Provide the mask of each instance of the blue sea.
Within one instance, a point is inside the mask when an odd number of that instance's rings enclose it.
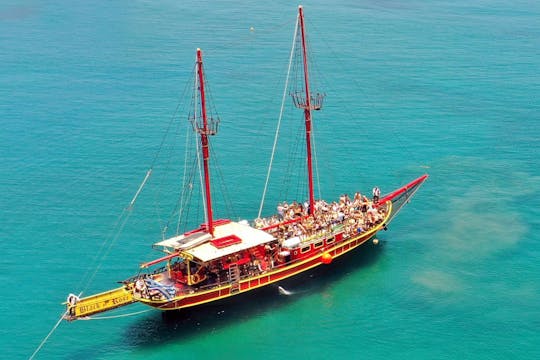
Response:
[[[35,359],[392,359],[540,359],[540,1],[475,0],[431,1],[307,0],[303,2],[312,54],[317,63],[312,72],[326,91],[325,108],[315,115],[320,193],[327,200],[358,190],[368,194],[375,185],[386,193],[427,172],[431,177],[380,237],[379,246],[367,245],[342,263],[338,261],[280,295],[276,288],[239,304],[164,318],[156,311],[106,320],[63,322],[46,338],[64,311],[62,303],[70,292],[89,295],[110,288],[138,271],[138,264],[160,256],[150,245],[160,239],[166,212],[161,209],[174,195],[162,192],[160,206],[154,206],[154,193],[145,189],[124,227],[122,214],[146,175],[172,118],[187,123],[187,118],[174,114],[192,74],[196,48],[203,49],[206,73],[215,107],[221,118],[220,131],[212,140],[237,218],[256,218],[278,116],[298,3],[283,0],[271,1],[65,1],[3,0],[0,4],[0,264],[1,302],[0,354],[3,359],[29,359],[36,350]],[[216,201],[216,217],[228,217],[225,205]],[[147,309],[140,304],[119,311],[126,315]],[[265,208],[270,211],[281,195],[274,192]]]

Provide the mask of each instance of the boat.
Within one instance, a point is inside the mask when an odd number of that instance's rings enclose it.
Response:
[[[312,113],[323,109],[324,93],[311,91],[310,85],[306,31],[303,8],[299,6],[293,43],[297,43],[302,65],[302,88],[291,93],[293,105],[303,112],[307,187],[305,202],[282,202],[276,208],[277,213],[266,217],[258,216],[254,221],[223,219],[214,219],[210,168],[211,156],[209,149],[210,137],[217,134],[219,119],[208,115],[206,85],[201,49],[196,50],[194,93],[196,100],[192,120],[194,133],[199,142],[197,149],[201,154],[198,161],[203,177],[202,195],[205,212],[204,222],[194,229],[165,237],[153,244],[153,248],[162,252],[161,256],[139,266],[137,274],[120,282],[120,286],[107,291],[88,296],[70,294],[65,302],[66,310],[63,318],[69,321],[88,318],[104,312],[137,303],[162,311],[180,310],[235,297],[241,297],[272,284],[277,287],[287,279],[300,276],[319,266],[333,266],[343,255],[360,250],[362,245],[371,240],[375,242],[376,233],[387,229],[388,225],[428,178],[425,174],[385,195],[381,195],[379,189],[375,187],[372,196],[368,197],[357,192],[354,196],[343,195],[331,202],[315,198],[313,174],[312,145]]]

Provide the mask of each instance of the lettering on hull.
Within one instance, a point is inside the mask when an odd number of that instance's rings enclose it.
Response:
[[[75,317],[82,317],[87,316],[109,310],[133,303],[135,301],[131,292],[122,287],[117,289],[80,299],[72,308],[69,308],[70,314]]]

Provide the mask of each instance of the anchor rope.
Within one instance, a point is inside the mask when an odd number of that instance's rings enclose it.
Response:
[[[104,259],[109,253],[115,243],[118,239],[131,214],[130,207],[124,209],[117,219],[111,233],[103,243],[96,259],[98,265],[83,287],[83,291],[90,285],[103,263]],[[294,31],[293,48],[290,56],[285,87],[276,131],[274,141],[270,162],[258,216],[260,217],[263,209],[265,196],[268,188],[269,180],[277,144],[278,137],[283,114],[285,101],[288,87],[297,31]],[[143,181],[139,187],[130,205],[132,206],[148,180],[152,172],[152,170],[163,148],[165,139],[177,114],[181,104],[178,104],[175,112],[170,120],[169,127],[166,132],[156,153]],[[65,311],[61,315],[59,319],[28,359],[33,360],[60,325],[65,315],[69,312]],[[153,309],[147,309],[137,312],[112,316],[106,316],[87,318],[80,318],[83,320],[102,320],[132,316],[150,311]],[[418,186],[407,198],[407,202],[413,196],[420,186]],[[332,46],[326,44],[329,50],[336,54]],[[317,159],[315,158],[316,173],[318,174],[318,168]],[[350,109],[346,105],[345,108],[349,113],[353,117]],[[353,77],[351,81],[358,85],[358,83]],[[121,228],[116,232],[113,230],[118,226]],[[396,211],[396,215],[400,211],[403,205]],[[407,147],[403,147],[405,151],[409,154]],[[298,27],[298,17],[296,20],[296,27]],[[279,25],[274,28],[280,28],[284,25]],[[219,51],[210,51],[213,53],[221,52]],[[238,43],[243,43],[241,39]],[[398,137],[397,141],[402,141]],[[87,274],[91,273],[88,269]],[[80,296],[84,293],[81,291]]]
[[[66,311],[62,313],[60,317],[56,323],[50,331],[41,342],[29,358],[29,360],[32,360],[42,348],[48,340],[53,333],[54,333],[61,323],[64,318],[68,313],[69,310],[66,310]],[[78,296],[79,298],[82,294],[82,291]]]
[[[50,337],[58,327],[62,321],[64,317],[68,312],[67,309],[60,317],[57,322],[35,350],[29,358],[29,360],[32,360],[46,343]]]
[[[111,231],[109,234],[101,244],[93,261],[93,266],[95,263],[95,267],[88,267],[78,286],[83,289],[81,293],[88,289],[101,267],[104,260],[110,252],[120,236],[132,213],[133,208],[139,195],[147,183],[153,171],[153,169],[165,145],[166,138],[171,131],[172,126],[183,103],[182,99],[184,98],[187,91],[187,85],[183,91],[182,95],[179,100],[173,114],[170,118],[159,146],[155,154],[143,180],[129,204],[125,207],[117,218]],[[90,271],[94,268],[93,272]]]
[[[135,195],[127,207],[123,209],[121,213],[116,220],[110,234],[105,238],[100,247],[94,260],[97,264],[93,272],[88,268],[82,278],[79,287],[83,289],[78,296],[79,298],[90,285],[103,264],[103,261],[107,256],[118,239],[131,215],[131,211],[136,201],[138,196],[147,182],[152,172],[154,166],[164,146],[164,143],[168,133],[170,132],[171,126],[181,105],[180,101],[176,107],[174,113],[171,117],[165,133],[162,139],[159,147],[155,154],[150,167],[143,181],[138,188]],[[44,338],[29,358],[31,360],[36,356],[59,326],[64,318],[68,313],[67,309],[61,316],[49,332]],[[151,310],[150,309],[137,313],[140,313]]]

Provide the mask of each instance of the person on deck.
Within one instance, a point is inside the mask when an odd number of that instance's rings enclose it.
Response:
[[[373,190],[373,203],[376,204],[378,203],[380,195],[380,189],[378,187],[374,187]]]
[[[379,218],[379,214],[377,210],[371,205],[367,211],[368,223],[372,226],[376,224]]]
[[[277,209],[279,220],[283,220],[284,216],[284,207],[282,203],[279,203],[277,207]]]

